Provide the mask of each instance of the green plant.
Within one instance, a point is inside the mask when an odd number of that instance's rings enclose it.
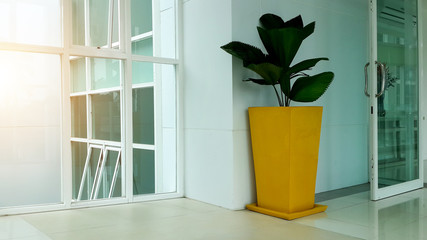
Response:
[[[250,78],[244,81],[250,81],[262,85],[272,85],[277,97],[280,106],[289,106],[291,101],[302,102],[312,102],[318,99],[328,88],[334,77],[333,72],[325,72],[310,76],[305,71],[309,70],[322,60],[328,60],[328,58],[315,58],[305,60],[291,66],[292,62],[300,47],[303,41],[314,32],[315,21],[305,26],[300,15],[286,22],[278,16],[273,14],[264,14],[260,19],[261,27],[257,27],[259,36],[268,54],[264,54],[259,48],[237,41],[232,42],[220,47],[224,50],[232,55],[241,59],[244,67],[249,69],[261,76],[261,79],[256,79]],[[280,87],[280,94],[276,87],[278,83]],[[297,77],[292,86],[290,81]]]

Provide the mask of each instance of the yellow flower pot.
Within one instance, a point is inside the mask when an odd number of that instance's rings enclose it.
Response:
[[[318,205],[314,202],[318,155],[322,114],[322,107],[250,107],[249,112],[251,135],[255,172],[257,196],[257,203],[247,205],[248,209],[265,214],[289,220],[325,211],[328,206]]]

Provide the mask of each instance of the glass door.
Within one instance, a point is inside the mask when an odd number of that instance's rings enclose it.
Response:
[[[371,36],[371,60],[365,67],[367,79],[365,93],[370,99],[370,143],[371,199],[377,200],[422,187],[422,182],[420,178],[419,137],[419,73],[418,58],[419,54],[418,41],[418,0],[371,0],[370,16]]]

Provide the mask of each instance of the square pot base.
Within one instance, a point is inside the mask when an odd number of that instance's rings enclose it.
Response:
[[[288,220],[292,220],[298,218],[304,217],[310,215],[318,213],[323,212],[327,209],[327,206],[325,205],[314,204],[314,208],[298,212],[289,213],[281,212],[276,211],[260,207],[258,207],[256,203],[252,203],[254,204],[250,204],[246,205],[247,209],[264,214],[284,219]]]

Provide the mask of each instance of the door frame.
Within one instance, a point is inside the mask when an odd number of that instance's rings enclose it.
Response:
[[[424,157],[422,154],[421,147],[424,143],[422,139],[424,134],[423,127],[425,121],[424,106],[422,99],[423,80],[422,41],[422,7],[421,0],[417,0],[417,5],[418,43],[418,58],[419,104],[419,108],[418,112],[419,116],[418,126],[419,130],[418,138],[419,178],[414,180],[382,188],[378,188],[378,128],[377,99],[374,94],[377,93],[377,67],[376,62],[378,58],[377,53],[377,0],[370,0],[369,11],[369,43],[370,47],[369,58],[369,72],[370,80],[368,84],[370,89],[369,106],[369,163],[371,192],[370,192],[371,200],[378,200],[414,190],[423,187],[423,161]]]

